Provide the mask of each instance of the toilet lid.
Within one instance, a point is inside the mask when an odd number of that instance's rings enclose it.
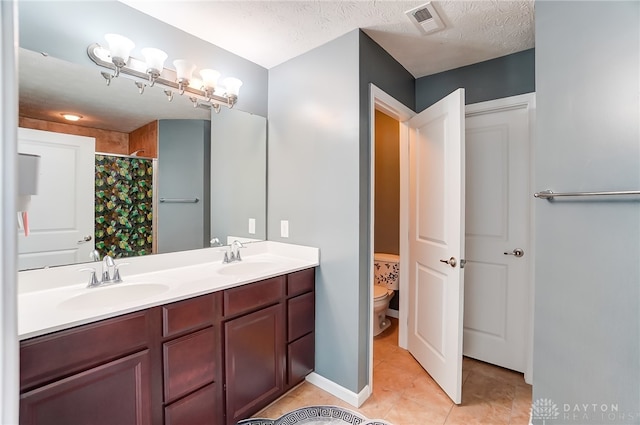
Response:
[[[385,287],[380,285],[374,285],[374,299],[382,298],[387,295],[388,291],[389,290]]]

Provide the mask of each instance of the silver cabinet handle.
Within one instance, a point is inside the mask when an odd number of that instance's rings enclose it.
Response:
[[[453,268],[455,268],[457,264],[457,261],[455,257],[451,257],[449,260],[445,260],[441,259],[439,261],[446,264],[450,265]]]
[[[521,248],[517,248],[510,252],[504,252],[504,255],[514,255],[514,256],[519,258],[524,256],[524,250],[520,249]]]
[[[77,244],[82,244],[88,242],[92,240],[92,236],[91,235],[87,235],[81,240],[77,241]]]

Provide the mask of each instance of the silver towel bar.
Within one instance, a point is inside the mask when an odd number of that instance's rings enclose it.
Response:
[[[556,193],[550,190],[545,190],[534,194],[535,198],[551,200],[557,197],[573,197],[596,196],[619,196],[636,195],[640,195],[640,191],[613,191],[591,192],[568,192]]]
[[[196,198],[161,198],[159,199],[160,203],[197,203],[199,202],[199,198],[195,197]]]

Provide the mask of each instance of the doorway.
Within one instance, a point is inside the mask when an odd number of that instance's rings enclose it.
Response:
[[[478,341],[490,342],[506,338],[495,330],[505,326],[508,302],[504,299],[513,289],[494,290],[495,297],[480,297],[474,302],[469,302],[465,309],[465,315],[474,320],[465,323],[464,337],[465,343],[464,355],[525,373],[526,382],[530,382],[531,374],[531,340],[532,306],[530,302],[532,291],[531,269],[515,261],[522,258],[511,255],[517,247],[505,247],[499,253],[499,258],[503,263],[507,261],[524,270],[520,274],[525,280],[521,289],[517,308],[522,315],[522,323],[519,323],[517,331],[521,339],[517,350],[522,354],[516,363],[506,363],[492,358],[478,353],[476,347],[481,346]],[[406,140],[409,132],[406,122],[414,113],[372,85],[371,90],[372,139],[371,179],[372,183],[371,204],[371,241],[376,240],[375,191],[376,179],[375,162],[376,150],[375,133],[375,114],[384,113],[389,118],[397,120],[401,137],[398,148],[400,152],[400,169],[406,170],[408,159],[408,144]],[[535,108],[535,94],[529,94],[473,105],[467,105],[466,116],[473,116],[472,120],[495,113],[499,114],[514,113],[524,115],[526,124],[522,131],[527,137],[525,152],[526,167],[524,189],[521,184],[518,192],[526,198],[530,192],[529,157],[529,142]],[[407,262],[401,256],[400,265],[401,282],[399,294],[398,313],[392,311],[391,316],[399,318],[398,345],[402,348],[407,348],[407,297],[402,296],[403,288],[407,288],[408,271]],[[527,255],[527,260],[532,261],[529,241],[531,201],[525,198],[526,229],[524,240],[515,241],[505,239],[503,244],[509,245],[513,243],[520,244]],[[487,261],[481,260],[470,266],[470,291],[465,287],[466,298],[470,299],[479,286],[474,283],[479,280],[479,265]],[[475,144],[478,134],[485,134],[488,128],[501,129],[508,132],[514,129],[504,129],[501,123],[491,122],[483,128],[475,123],[471,125],[477,133],[467,137]],[[407,213],[406,208],[401,201],[399,231],[400,235],[407,235]],[[401,172],[399,184],[400,199],[407,199],[408,173]],[[488,321],[480,314],[483,309],[492,308],[499,301],[501,315],[490,316]],[[407,240],[399,237],[400,252],[407,252]],[[474,167],[470,172],[475,180],[478,176],[478,167],[474,156],[473,161]],[[508,273],[508,263],[501,268],[504,273]],[[471,150],[475,156],[478,150],[475,145]],[[477,229],[477,222],[473,222],[471,229]],[[373,354],[371,349],[370,364],[373,364]],[[483,186],[482,182],[474,181],[475,185]],[[378,250],[372,246],[371,255]],[[502,322],[497,321],[495,316],[502,318]],[[469,240],[469,231],[464,239]],[[491,324],[495,328],[487,327],[487,323]],[[523,167],[513,165],[515,169]],[[472,204],[478,204],[476,198]],[[513,233],[509,224],[508,230]],[[470,255],[467,249],[465,256]],[[508,330],[513,334],[514,330]],[[472,207],[478,209],[477,205]]]

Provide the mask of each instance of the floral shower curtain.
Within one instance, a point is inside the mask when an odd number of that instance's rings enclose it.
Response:
[[[148,159],[102,155],[96,155],[95,182],[95,245],[101,257],[107,255],[118,258],[151,254],[153,238],[152,226],[153,210],[152,206],[153,192],[153,161]]]

